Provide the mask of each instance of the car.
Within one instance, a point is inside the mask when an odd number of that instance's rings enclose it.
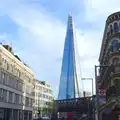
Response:
[[[48,117],[42,117],[43,120],[50,120],[50,118]]]

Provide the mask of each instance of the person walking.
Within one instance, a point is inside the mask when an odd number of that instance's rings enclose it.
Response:
[[[73,116],[72,113],[68,113],[67,116],[67,120],[73,120]]]

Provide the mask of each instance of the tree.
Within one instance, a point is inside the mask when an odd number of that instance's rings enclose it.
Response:
[[[54,106],[54,99],[51,100],[51,101],[47,103],[47,111],[49,115],[50,113],[50,116],[53,112]]]

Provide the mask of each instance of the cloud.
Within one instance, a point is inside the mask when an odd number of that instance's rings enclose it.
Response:
[[[97,0],[99,1],[93,0],[84,0],[85,2],[86,9],[85,7],[86,11],[86,15],[85,15],[87,20],[88,17],[88,20],[93,21],[98,21],[102,19],[106,19],[106,17],[112,13],[116,12],[120,10],[119,5],[120,1],[118,0],[111,0],[111,2],[108,1],[110,0],[103,1],[105,0]]]
[[[42,7],[38,9],[40,10],[34,8],[33,6],[22,5],[21,6],[19,2],[19,7],[17,6],[9,12],[8,16],[19,26],[18,33],[19,43],[18,47],[19,49],[21,45],[22,46],[25,48],[18,52],[23,59],[28,62],[37,75],[37,77],[41,78],[41,80],[49,80],[50,83],[54,85],[59,84],[59,80],[61,65],[61,61],[59,62],[58,63],[57,58],[61,57],[62,55],[64,43],[66,26],[59,20],[51,15],[45,10]],[[77,38],[81,40],[82,36],[80,34],[78,29],[77,31]],[[84,47],[82,44],[81,49],[85,48]],[[23,13],[27,13],[28,14],[23,14]]]
[[[84,42],[84,46],[86,43],[86,45],[83,50],[81,50],[80,43],[79,46],[79,50],[81,54],[81,52],[84,54],[81,57],[82,61],[81,62],[82,72],[82,76],[85,77],[93,77],[94,79],[94,66],[95,64],[99,64],[98,61],[98,57],[100,52],[100,48],[102,41],[103,34],[105,23],[106,20],[109,15],[120,10],[119,5],[120,1],[118,0],[110,0],[112,1],[105,0],[107,1],[101,0],[84,0],[85,10],[84,16],[83,16],[81,20],[81,14],[78,14],[76,17],[78,23],[79,20],[83,21],[80,23],[84,24],[84,29],[81,29],[79,26],[79,30],[83,32],[84,40],[81,41]],[[86,90],[88,87],[88,81],[84,81],[84,86]],[[85,52],[82,52],[84,51],[85,49]]]

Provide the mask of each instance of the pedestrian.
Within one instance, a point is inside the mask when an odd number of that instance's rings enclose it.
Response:
[[[68,113],[67,116],[67,120],[73,120],[73,116],[72,113]]]

